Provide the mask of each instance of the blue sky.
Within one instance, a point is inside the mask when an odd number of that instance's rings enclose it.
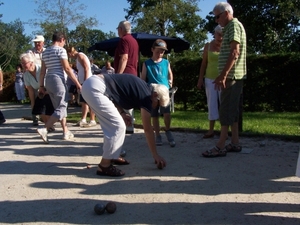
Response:
[[[116,33],[116,28],[119,22],[125,19],[125,15],[124,8],[130,7],[126,0],[78,0],[88,7],[86,10],[88,17],[96,17],[100,24],[99,23],[98,29],[102,30],[103,32],[107,33],[111,31]],[[33,10],[37,9],[37,5],[31,0],[0,0],[4,4],[0,6],[0,14],[3,14],[3,17],[1,18],[2,22],[7,23],[15,21],[16,19],[20,19],[23,22],[36,18],[35,11]],[[205,18],[213,8],[215,4],[220,1],[208,0],[199,0],[198,6],[200,10],[199,15],[203,18]],[[36,30],[28,25],[25,25],[25,33],[30,36],[34,37],[33,31]]]

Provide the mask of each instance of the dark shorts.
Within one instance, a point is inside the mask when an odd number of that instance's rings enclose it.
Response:
[[[86,102],[82,96],[81,92],[80,94],[79,98],[79,102],[83,103],[87,103]]]
[[[77,94],[77,89],[76,85],[71,85],[69,88],[68,93],[71,93],[75,95]]]
[[[159,117],[159,115],[167,113],[170,113],[171,111],[171,106],[170,104],[165,107],[161,107],[161,106],[154,109],[152,109],[151,113],[151,117]]]
[[[40,115],[42,114],[51,116],[53,114],[54,110],[54,108],[51,101],[49,94],[47,94],[43,97],[45,98],[40,99],[38,96],[35,100],[34,106],[32,112],[33,115]]]
[[[234,124],[232,123],[238,122],[239,116],[239,102],[243,87],[243,80],[233,80],[227,79],[226,82],[226,88],[222,90],[221,95],[221,101],[219,111],[219,115],[221,126],[230,126]]]

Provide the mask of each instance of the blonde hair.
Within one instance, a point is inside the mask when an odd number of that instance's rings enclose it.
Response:
[[[166,107],[169,104],[170,100],[169,92],[168,88],[164,85],[160,84],[151,83],[151,85],[153,88],[153,92],[156,92],[158,96],[160,104],[160,106]]]
[[[223,28],[219,25],[217,25],[214,30],[214,32],[216,32],[220,34],[222,34],[223,30]]]
[[[68,53],[72,53],[70,54],[77,52],[74,46],[70,46],[66,47],[67,54]]]

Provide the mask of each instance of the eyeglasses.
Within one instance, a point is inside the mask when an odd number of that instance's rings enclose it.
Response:
[[[25,66],[29,63],[31,62],[29,61],[27,62],[21,62],[22,65]]]
[[[216,18],[218,20],[220,17],[225,11],[222,12],[215,16],[215,20]]]

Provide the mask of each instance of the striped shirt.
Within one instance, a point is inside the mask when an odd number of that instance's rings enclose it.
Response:
[[[232,79],[246,79],[246,34],[243,25],[238,21],[239,20],[235,18],[229,22],[224,28],[223,33],[223,39],[220,51],[218,63],[218,67],[219,73],[221,73],[226,64],[227,61],[230,54],[230,44],[233,40],[239,43],[240,54],[235,63],[229,72],[227,78]]]
[[[64,80],[66,80],[66,78],[63,67],[61,61],[61,59],[68,59],[67,53],[65,49],[61,47],[57,46],[51,46],[47,48],[46,49],[42,55],[42,61],[45,63],[47,71],[47,76],[53,75],[57,75],[63,79]]]

